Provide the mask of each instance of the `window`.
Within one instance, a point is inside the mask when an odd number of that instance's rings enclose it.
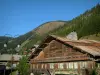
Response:
[[[35,65],[34,64],[32,65],[33,69],[35,69]]]
[[[37,65],[37,70],[38,68],[38,63]]]
[[[69,63],[66,63],[67,69],[69,69]]]
[[[74,68],[77,69],[78,67],[78,62],[74,62]]]
[[[80,62],[80,68],[86,68],[87,66],[87,62]]]
[[[71,61],[69,64],[69,68],[72,69],[73,69],[73,63]]]
[[[98,67],[99,69],[100,67],[100,63],[97,63]]]
[[[54,69],[54,64],[52,63],[50,63],[50,69]]]
[[[41,68],[43,69],[43,65],[44,65],[43,63]]]
[[[60,69],[63,69],[63,63],[60,63],[59,66]]]
[[[45,70],[47,68],[47,64],[45,64]]]

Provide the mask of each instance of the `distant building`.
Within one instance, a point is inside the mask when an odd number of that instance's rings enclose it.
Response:
[[[28,54],[26,55],[30,56],[32,54],[39,45],[36,45],[32,46],[29,50],[29,52],[25,51],[24,50],[24,55]]]
[[[32,52],[36,51],[34,50],[40,45],[35,45],[31,48]]]
[[[96,63],[99,70],[100,70],[100,42],[95,41],[91,40],[70,40],[65,38],[52,35],[50,36],[49,36],[45,39],[44,40],[35,50],[31,55],[29,58],[30,59],[30,63],[31,67],[30,67],[33,73],[38,72],[43,73],[41,74],[53,75],[64,74],[69,75],[73,74],[71,75],[89,75],[90,71],[95,67]]]
[[[3,65],[7,65],[7,63],[13,63],[13,66],[16,67],[16,63],[17,65],[19,61],[22,56],[21,55],[17,55],[13,54],[15,55],[7,54],[1,54],[0,57],[0,64]]]

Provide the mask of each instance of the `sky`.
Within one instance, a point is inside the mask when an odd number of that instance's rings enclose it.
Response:
[[[3,36],[8,34],[10,36],[22,35],[32,30],[42,24],[49,21],[53,21],[62,20],[67,21],[72,19],[85,12],[85,11],[90,9],[97,4],[100,3],[100,0],[0,0],[0,36]]]

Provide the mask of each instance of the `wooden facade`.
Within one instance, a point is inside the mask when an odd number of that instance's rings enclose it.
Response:
[[[31,58],[30,62],[31,64],[31,69],[32,71],[36,71],[37,69],[37,71],[48,70],[51,75],[62,74],[67,74],[71,75],[69,74],[78,75],[87,75],[85,74],[90,75],[88,74],[90,70],[92,70],[95,66],[95,57],[92,56],[92,55],[77,48],[72,46],[73,45],[69,45],[69,43],[64,43],[67,41],[65,40],[61,40],[60,38],[56,38],[52,36],[53,37],[50,37],[44,40],[32,55]]]

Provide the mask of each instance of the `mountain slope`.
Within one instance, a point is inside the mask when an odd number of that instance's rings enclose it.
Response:
[[[76,31],[78,35],[78,39],[79,39],[85,36],[96,34],[100,33],[100,5],[99,4],[97,5],[90,10],[89,10],[75,18],[70,21],[66,22],[65,22],[61,27],[60,24],[56,24],[59,25],[57,28],[54,29],[49,31],[48,33],[49,27],[51,27],[51,30],[53,26],[54,26],[56,25],[51,23],[47,24],[49,23],[43,25],[41,28],[41,26],[35,30],[37,35],[23,47],[29,47],[30,45],[30,47],[36,43],[41,41],[43,37],[44,39],[45,35],[44,35],[46,31],[46,35],[51,34],[61,36],[65,36],[63,37],[68,36],[66,35],[73,31]]]
[[[48,22],[41,25],[34,30],[36,33],[36,34],[43,35],[55,29],[64,25],[66,23],[63,21],[50,21],[52,22]]]
[[[66,36],[68,34],[73,31],[76,31],[78,35],[79,40],[81,37],[82,37],[94,34],[96,34],[100,33],[100,6],[98,3],[98,5],[94,7],[90,10],[87,11],[83,14],[82,14],[79,16],[75,18],[68,23],[67,23],[61,28],[59,28],[52,33],[51,34],[62,36]]]
[[[26,49],[31,47],[35,44],[37,43],[38,44],[41,42],[42,38],[46,36],[47,34],[56,29],[60,27],[65,26],[63,25],[67,22],[65,21],[50,21],[52,22],[47,22],[41,25],[35,29],[31,31],[34,33],[34,37],[33,34],[30,38],[29,36],[29,39],[28,39],[22,43],[22,44],[21,48],[24,49],[25,48]]]
[[[10,40],[14,39],[11,37],[4,36],[0,36],[0,53],[6,53],[8,51],[4,50],[4,44],[10,43]]]
[[[31,32],[34,32],[34,36],[33,36],[29,39],[27,41],[23,42],[24,44],[22,48],[22,49],[27,48],[27,49],[31,47],[35,44],[37,43],[39,44],[44,37],[49,34],[52,34],[61,36],[65,36],[71,32],[74,31],[76,31],[78,34],[79,39],[82,37],[94,34],[98,34],[100,31],[100,6],[98,3],[98,5],[94,7],[90,10],[89,10],[75,18],[70,21],[66,22],[68,21],[64,22],[62,21],[58,21],[54,22],[56,21],[50,22],[48,22],[41,25]]]
[[[98,36],[100,32],[100,4],[97,4],[97,5],[90,10],[89,10],[75,18],[69,21],[55,21],[47,22],[41,25],[35,29],[23,35],[13,39],[13,41],[9,44],[14,48],[15,48],[17,44],[21,44],[21,48],[22,50],[27,49],[27,50],[33,46],[35,44],[39,44],[44,37],[49,34],[57,35],[60,36],[64,36],[64,37],[68,34],[73,31],[76,31],[78,35],[79,40],[81,37],[81,39],[85,38],[86,40],[87,36],[91,37],[90,36],[90,35],[94,35],[93,36],[94,37],[95,34],[96,35],[95,37],[99,37],[95,39],[97,40],[98,40],[98,39],[100,36]],[[96,38],[92,38],[94,39]],[[85,37],[86,35],[86,38]]]
[[[79,38],[81,39],[85,39],[96,40],[100,41],[100,34],[97,35],[95,34],[91,35],[90,35]]]
[[[28,48],[32,47],[34,43],[39,43],[38,39],[39,40],[41,40],[43,36],[46,36],[44,35],[52,31],[53,30],[58,28],[59,27],[63,26],[65,23],[65,21],[50,21],[52,22],[48,22],[41,25],[35,29],[27,33],[16,38],[10,39],[9,41],[11,42],[7,43],[8,46],[6,50],[7,53],[7,49],[11,49],[13,49],[17,47],[17,45],[21,45],[21,47],[22,49],[27,48]],[[1,50],[5,48],[3,46],[5,42],[8,42],[8,37],[4,38],[3,39],[1,35],[0,40],[1,44],[0,42],[0,48]],[[14,54],[16,52],[14,49]]]

